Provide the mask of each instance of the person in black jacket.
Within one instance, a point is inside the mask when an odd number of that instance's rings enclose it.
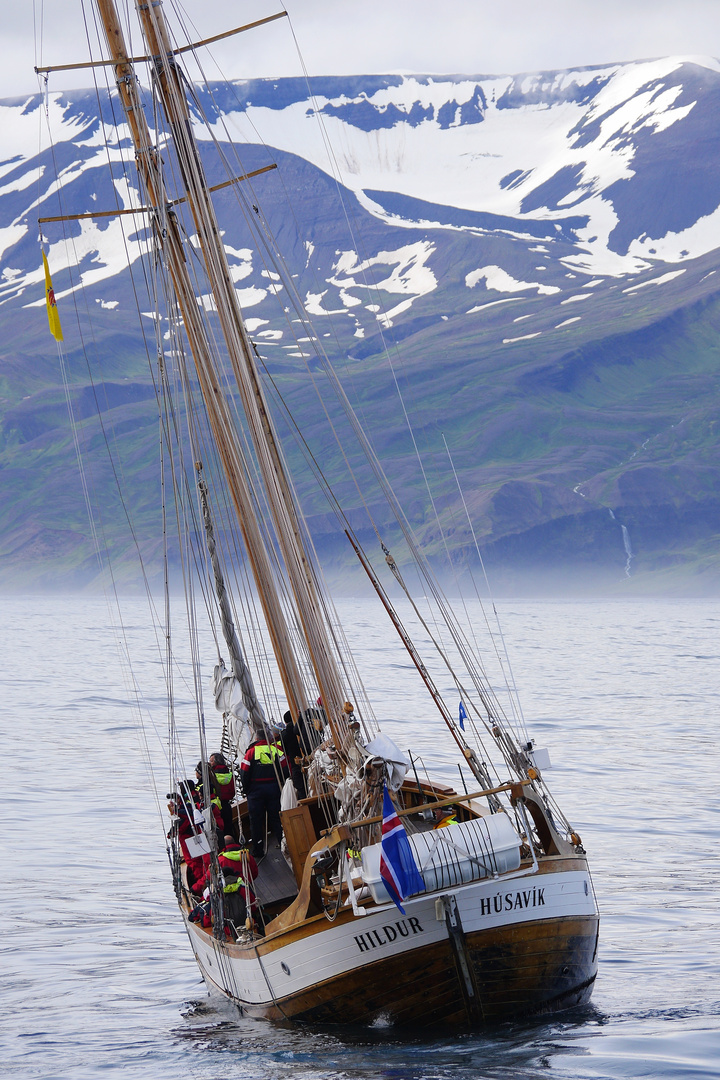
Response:
[[[319,708],[313,708],[305,711],[298,719],[295,730],[303,755],[310,756],[323,739],[324,717],[324,711]]]
[[[305,799],[307,795],[305,780],[301,764],[303,753],[297,734],[296,727],[293,722],[291,712],[287,711],[284,715],[285,726],[281,734],[281,741],[290,770],[290,774],[295,787],[298,799]]]

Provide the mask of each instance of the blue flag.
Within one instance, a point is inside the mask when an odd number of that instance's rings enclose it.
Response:
[[[409,895],[425,890],[426,886],[415,862],[406,832],[398,816],[385,784],[384,787],[383,814],[380,865],[380,873],[387,890],[401,913],[406,914],[400,902]]]
[[[460,726],[463,731],[465,730],[464,722],[467,718],[467,713],[465,709],[464,705],[462,701],[460,701],[459,708],[459,722]]]

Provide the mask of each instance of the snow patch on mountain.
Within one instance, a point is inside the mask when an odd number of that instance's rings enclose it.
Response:
[[[465,314],[473,314],[498,305],[516,302],[522,298],[520,297],[512,297],[505,299],[493,301],[488,303],[475,306],[468,310]]]
[[[582,293],[573,295],[561,301],[561,305],[565,305],[571,303],[579,301],[583,301],[592,298],[593,294],[589,293]]]
[[[38,151],[39,117],[41,107],[47,108],[47,123],[42,126],[51,131],[56,142],[74,142],[91,127],[93,120],[78,114],[65,95],[50,94],[42,107],[39,95],[34,95],[21,102],[0,102],[0,126],[4,146],[12,147],[12,156],[0,162],[0,177],[15,170],[23,162],[34,158]]]
[[[42,166],[33,173],[31,170],[24,174],[20,174],[10,183],[0,186],[0,198],[12,192],[20,192],[39,182],[46,168]]]
[[[588,112],[590,117],[607,116],[614,110],[625,107],[632,98],[639,98],[640,91],[650,83],[657,83],[674,73],[686,63],[707,68],[712,71],[720,72],[720,61],[710,56],[680,55],[619,65],[613,68],[613,78],[602,88],[589,105]],[[627,122],[631,116],[625,115],[622,122]],[[659,112],[656,102],[655,113]]]
[[[430,204],[506,216],[520,221],[563,220],[569,211],[588,222],[578,233],[580,251],[567,260],[580,273],[614,276],[638,273],[648,268],[646,247],[655,246],[658,258],[676,259],[683,249],[693,258],[717,246],[715,221],[711,230],[693,228],[676,241],[669,233],[625,252],[615,250],[611,238],[619,218],[608,190],[622,182],[643,183],[636,167],[642,140],[659,137],[689,118],[698,105],[697,97],[687,100],[684,74],[692,66],[716,75],[720,66],[714,59],[683,56],[573,71],[516,76],[438,77],[424,76],[388,77],[385,85],[355,94],[319,92],[312,100],[294,100],[284,108],[272,108],[263,101],[232,110],[224,120],[243,137],[251,140],[256,127],[269,144],[304,157],[348,186],[368,211],[396,225],[398,210],[391,213],[367,192],[389,192]],[[409,207],[398,214],[409,225],[458,228],[439,217],[413,216]],[[214,124],[211,135],[221,137],[221,126]]]
[[[307,292],[305,299],[305,309],[310,316],[326,316],[338,314],[345,314],[347,311],[347,307],[343,306],[339,308],[327,308],[322,305],[322,301],[329,291],[325,290],[319,293]],[[355,302],[360,303],[360,301]]]
[[[389,310],[384,310],[381,304],[366,305],[368,310],[373,310],[380,322],[386,326],[392,325],[392,320],[410,307],[415,300],[435,290],[438,284],[436,276],[427,264],[436,247],[428,241],[419,241],[392,251],[381,251],[376,255],[360,262],[356,251],[342,251],[333,266],[334,276],[327,281],[338,289],[341,297],[358,303],[358,298],[353,296],[351,290],[363,290],[405,295],[407,298]],[[388,276],[372,275],[371,271],[388,266],[393,268]],[[329,310],[319,309],[317,314],[329,314]]]
[[[647,280],[622,290],[625,293],[633,293],[641,289],[651,285],[656,285],[663,284],[675,279],[686,272],[684,268],[679,270],[672,271],[658,277]]]
[[[720,247],[720,207],[711,214],[699,218],[693,225],[679,233],[670,231],[660,238],[654,238],[644,235],[632,241],[629,247],[629,255],[636,258],[659,260],[667,262],[680,262]],[[652,265],[646,261],[645,266]]]
[[[249,288],[235,290],[241,309],[257,306],[267,297],[267,290],[261,289],[251,285]],[[209,313],[217,311],[216,301],[211,294],[203,294],[199,296],[198,301],[205,311]]]
[[[697,103],[683,99],[682,66],[698,64],[717,74],[720,66],[712,59],[683,56],[598,68],[513,77],[412,77],[389,79],[387,84],[355,96],[319,94],[312,100],[296,100],[283,109],[251,104],[231,112],[226,119],[244,138],[252,139],[255,126],[269,143],[309,160],[347,185],[370,212],[388,220],[390,216],[379,202],[368,198],[367,191],[390,191],[427,203],[532,220],[561,219],[569,211],[588,218],[579,238],[585,253],[572,257],[579,272],[612,275],[641,272],[650,265],[640,252],[616,253],[608,241],[618,219],[603,192],[621,181],[634,179],[639,139],[660,135],[689,117]],[[686,238],[691,257],[707,252],[715,242],[699,229]],[[407,217],[408,224],[452,227],[440,221]],[[221,137],[220,125],[215,124],[212,135]]]
[[[510,292],[523,291],[529,289],[536,289],[539,294],[549,295],[561,292],[558,286],[547,286],[537,282],[528,282],[518,281],[500,267],[496,265],[490,265],[469,272],[465,277],[465,283],[468,288],[473,288],[483,279],[487,289],[504,292]]]
[[[541,336],[541,332],[536,332],[531,334],[510,338],[503,338],[502,341],[503,344],[507,344],[514,343],[522,341],[530,340],[537,337]]]
[[[55,292],[58,301],[83,288],[120,274],[127,269],[128,261],[133,264],[147,250],[144,221],[139,231],[136,225],[128,227],[124,218],[105,218],[96,220],[86,218],[78,222],[80,234],[49,245],[47,257],[56,281],[59,271],[80,267],[79,277],[71,287]],[[114,182],[121,208],[139,206],[138,192],[125,179],[121,178]],[[40,266],[13,280],[14,295],[21,295],[26,289],[44,280],[44,269]],[[25,305],[30,308],[45,305],[44,292],[42,297]]]

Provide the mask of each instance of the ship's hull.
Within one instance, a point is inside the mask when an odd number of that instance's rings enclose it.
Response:
[[[380,1021],[397,1025],[447,1024],[467,1028],[519,1016],[573,1007],[589,1000],[597,971],[598,914],[585,861],[578,857],[543,861],[537,874],[477,882],[446,892],[422,896],[406,902],[404,917],[395,907],[381,907],[360,918],[345,909],[332,924],[323,915],[249,946],[223,945],[188,922],[188,930],[201,971],[209,987],[222,993],[251,1016],[325,1024],[369,1024]]]

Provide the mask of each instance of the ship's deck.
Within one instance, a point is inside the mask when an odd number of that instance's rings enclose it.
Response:
[[[294,874],[285,859],[275,839],[269,837],[266,853],[258,862],[258,875],[253,884],[253,888],[259,901],[263,906],[277,903],[284,900],[290,901],[297,895],[298,889]]]

